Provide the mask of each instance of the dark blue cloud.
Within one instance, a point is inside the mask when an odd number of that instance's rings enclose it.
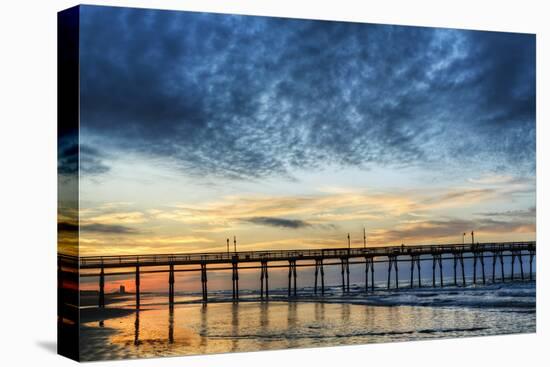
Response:
[[[532,172],[535,166],[535,35],[274,18],[84,6],[81,13],[81,126],[84,139],[124,152],[131,151],[162,158],[175,167],[191,174],[246,178],[280,175],[291,176],[294,169],[313,169],[328,164],[366,168],[373,164],[399,166],[422,165],[455,165],[460,168],[482,165],[490,169]]]
[[[309,227],[312,225],[307,222],[302,220],[282,218],[264,217],[251,217],[253,218],[246,219],[246,221],[254,224],[267,226],[288,228],[293,229],[297,229]]]
[[[98,223],[82,224],[78,224],[66,222],[58,222],[58,232],[78,233],[79,229],[84,231],[97,233],[112,234],[137,234],[141,232],[136,229],[121,225],[102,224]]]
[[[107,172],[111,169],[103,160],[104,154],[98,149],[88,145],[82,144],[79,146],[76,139],[60,139],[59,142],[58,165],[58,172],[62,175],[78,175],[79,162],[80,164],[80,172],[87,175],[99,175]]]

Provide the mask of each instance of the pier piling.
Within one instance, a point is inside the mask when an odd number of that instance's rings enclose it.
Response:
[[[414,268],[416,264],[418,271],[418,281],[419,279],[418,287],[421,287],[421,283],[420,264],[420,259],[419,255],[412,254],[411,257],[410,278],[410,288],[414,288]]]
[[[520,272],[521,280],[524,280],[524,272],[522,258],[522,253],[520,249],[517,253],[517,255],[520,267]]]
[[[238,265],[238,261],[236,255],[232,260],[232,297],[233,301],[237,301],[239,298],[239,284]]]
[[[393,259],[390,255],[390,257],[388,257],[388,270],[387,283],[387,289],[390,289],[391,276],[391,272],[393,265]]]
[[[461,267],[462,280],[462,284],[465,288],[466,284],[465,276],[464,261],[463,255],[461,252],[459,256],[459,260]]]
[[[479,258],[480,260],[482,271],[482,282],[485,286],[486,282],[485,274],[484,259],[484,252],[482,251],[481,250]]]
[[[398,289],[399,287],[398,267],[398,265],[397,256],[394,260],[395,274],[395,288]]]
[[[349,258],[347,257],[341,257],[341,271],[342,285],[342,289],[343,293],[345,293],[349,292],[350,286],[350,277],[349,262]]]
[[[262,261],[261,264],[261,274],[260,278],[261,282],[261,289],[260,291],[262,301],[264,297],[264,281],[265,283],[265,294],[266,300],[268,297],[268,266],[267,261]]]
[[[456,286],[458,285],[457,280],[457,268],[458,258],[457,253],[453,253],[453,285]]]
[[[397,255],[393,254],[389,254],[391,255],[388,255],[388,271],[387,288],[390,289],[391,281],[391,272],[392,268],[394,269],[395,277],[395,287],[398,288],[398,270],[397,259]]]
[[[316,258],[315,261],[315,275],[314,290],[314,294],[317,295],[318,283],[318,277],[319,273],[321,273],[323,286],[322,288],[324,288],[324,278],[322,270],[323,265],[323,261],[322,258]],[[324,294],[324,289],[323,292]]]
[[[298,296],[297,295],[297,273],[296,266],[296,262],[294,259],[293,270],[293,275],[294,287],[293,291],[294,293],[294,297]]]
[[[97,305],[101,308],[104,308],[105,306],[105,295],[104,291],[105,279],[104,269],[102,266],[100,270],[99,283],[99,305]]]
[[[341,260],[341,274],[342,288],[342,292],[345,293],[346,291],[345,274],[345,258],[342,257],[340,260]]]
[[[495,281],[495,270],[497,262],[497,253],[495,250],[493,253],[493,284]]]
[[[436,288],[436,266],[440,267],[439,268],[440,280],[440,286],[443,287],[443,279],[442,262],[442,258],[440,253],[432,253],[432,286]]]
[[[201,263],[201,273],[202,293],[202,299],[203,303],[207,303],[208,301],[207,282],[207,268],[206,263]]]
[[[321,283],[321,294],[324,295],[325,289],[324,273],[323,260],[321,257],[320,261],[320,265]]]
[[[365,291],[368,292],[369,288],[369,272],[370,268],[373,264],[371,263],[371,259],[373,258],[365,257]]]
[[[472,251],[473,257],[473,284],[476,284],[477,276],[477,270],[478,254],[476,250]]]
[[[174,283],[175,279],[174,274],[174,265],[170,263],[169,268],[169,307],[172,308],[173,308],[174,304]]]
[[[500,249],[499,254],[501,269],[501,279],[504,283],[505,280],[504,265],[504,257],[502,249],[501,251]]]
[[[347,291],[349,294],[350,290],[350,273],[349,262],[349,258],[346,258],[346,271],[347,287]]]
[[[534,251],[530,249],[529,252],[529,280],[533,280],[533,275],[532,268],[534,256],[535,255]]]
[[[512,250],[511,261],[511,279],[513,282],[514,278],[514,269],[516,254],[516,252]]]
[[[136,266],[135,275],[135,287],[136,305],[136,309],[139,309],[140,307],[140,266],[138,265]]]
[[[289,261],[289,265],[288,270],[289,268],[288,279],[288,297],[290,298],[292,294],[295,298],[297,295],[297,281],[296,260],[294,259],[290,259]]]

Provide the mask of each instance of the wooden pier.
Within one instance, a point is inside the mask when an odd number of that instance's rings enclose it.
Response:
[[[318,294],[319,285],[321,297],[325,292],[325,266],[339,265],[341,269],[341,283],[343,293],[350,293],[350,264],[363,264],[365,268],[365,292],[374,291],[374,263],[387,263],[387,287],[391,289],[393,272],[394,287],[399,288],[398,265],[404,263],[410,265],[410,287],[422,287],[421,276],[421,262],[432,262],[432,287],[444,286],[443,275],[443,261],[448,260],[453,262],[453,286],[466,285],[464,259],[473,259],[472,282],[485,284],[487,280],[485,268],[485,259],[492,260],[491,281],[496,282],[496,267],[500,266],[501,276],[500,280],[506,280],[504,270],[504,258],[511,258],[511,272],[509,279],[514,280],[514,272],[516,259],[520,268],[519,278],[533,280],[533,260],[536,254],[536,242],[515,242],[435,245],[409,245],[374,247],[291,250],[199,253],[78,257],[59,255],[60,265],[92,271],[88,273],[81,273],[80,277],[99,276],[99,307],[105,307],[105,277],[119,275],[135,275],[136,307],[140,306],[140,274],[168,272],[168,296],[170,308],[174,305],[175,272],[186,271],[201,271],[202,299],[204,303],[208,302],[208,266],[218,264],[212,270],[232,270],[232,298],[236,303],[239,299],[239,269],[260,269],[260,299],[269,300],[268,269],[273,268],[288,268],[288,298],[297,297],[297,267],[314,267],[314,294]],[[528,275],[523,266],[523,256],[528,256],[529,262]],[[177,269],[178,266],[187,266],[187,269]],[[461,282],[457,281],[460,268]],[[413,276],[417,273],[417,283]],[[107,273],[107,269],[113,270]]]

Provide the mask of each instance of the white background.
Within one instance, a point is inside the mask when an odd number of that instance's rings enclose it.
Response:
[[[0,15],[0,266],[0,364],[6,366],[17,365],[64,366],[74,363],[55,354],[56,325],[56,38],[56,11],[78,4],[72,1],[50,0],[33,2],[12,0],[3,2]],[[547,282],[548,278],[545,240],[549,237],[547,195],[543,188],[549,186],[548,169],[548,128],[544,123],[548,116],[548,107],[542,101],[548,101],[549,38],[548,11],[544,7],[545,1],[511,1],[465,0],[427,1],[415,0],[370,2],[365,0],[356,2],[341,0],[327,2],[298,0],[282,1],[207,0],[187,1],[122,1],[91,1],[101,4],[278,16],[477,29],[537,33],[537,235],[538,245],[537,334],[527,335],[383,344],[359,346],[156,359],[101,363],[106,366],[171,366],[184,364],[188,366],[238,366],[279,365],[354,366],[392,365],[453,366],[490,365],[495,366],[548,365],[549,333],[549,315]]]

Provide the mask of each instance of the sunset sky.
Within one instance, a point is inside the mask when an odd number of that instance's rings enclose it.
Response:
[[[362,246],[365,226],[369,245],[462,242],[462,233],[476,230],[476,241],[535,240],[535,35],[256,17],[82,6],[81,11],[80,56],[80,156],[81,168],[80,197],[80,255],[93,255],[225,251],[227,238],[237,236],[238,250],[345,247],[350,232],[353,245]]]

